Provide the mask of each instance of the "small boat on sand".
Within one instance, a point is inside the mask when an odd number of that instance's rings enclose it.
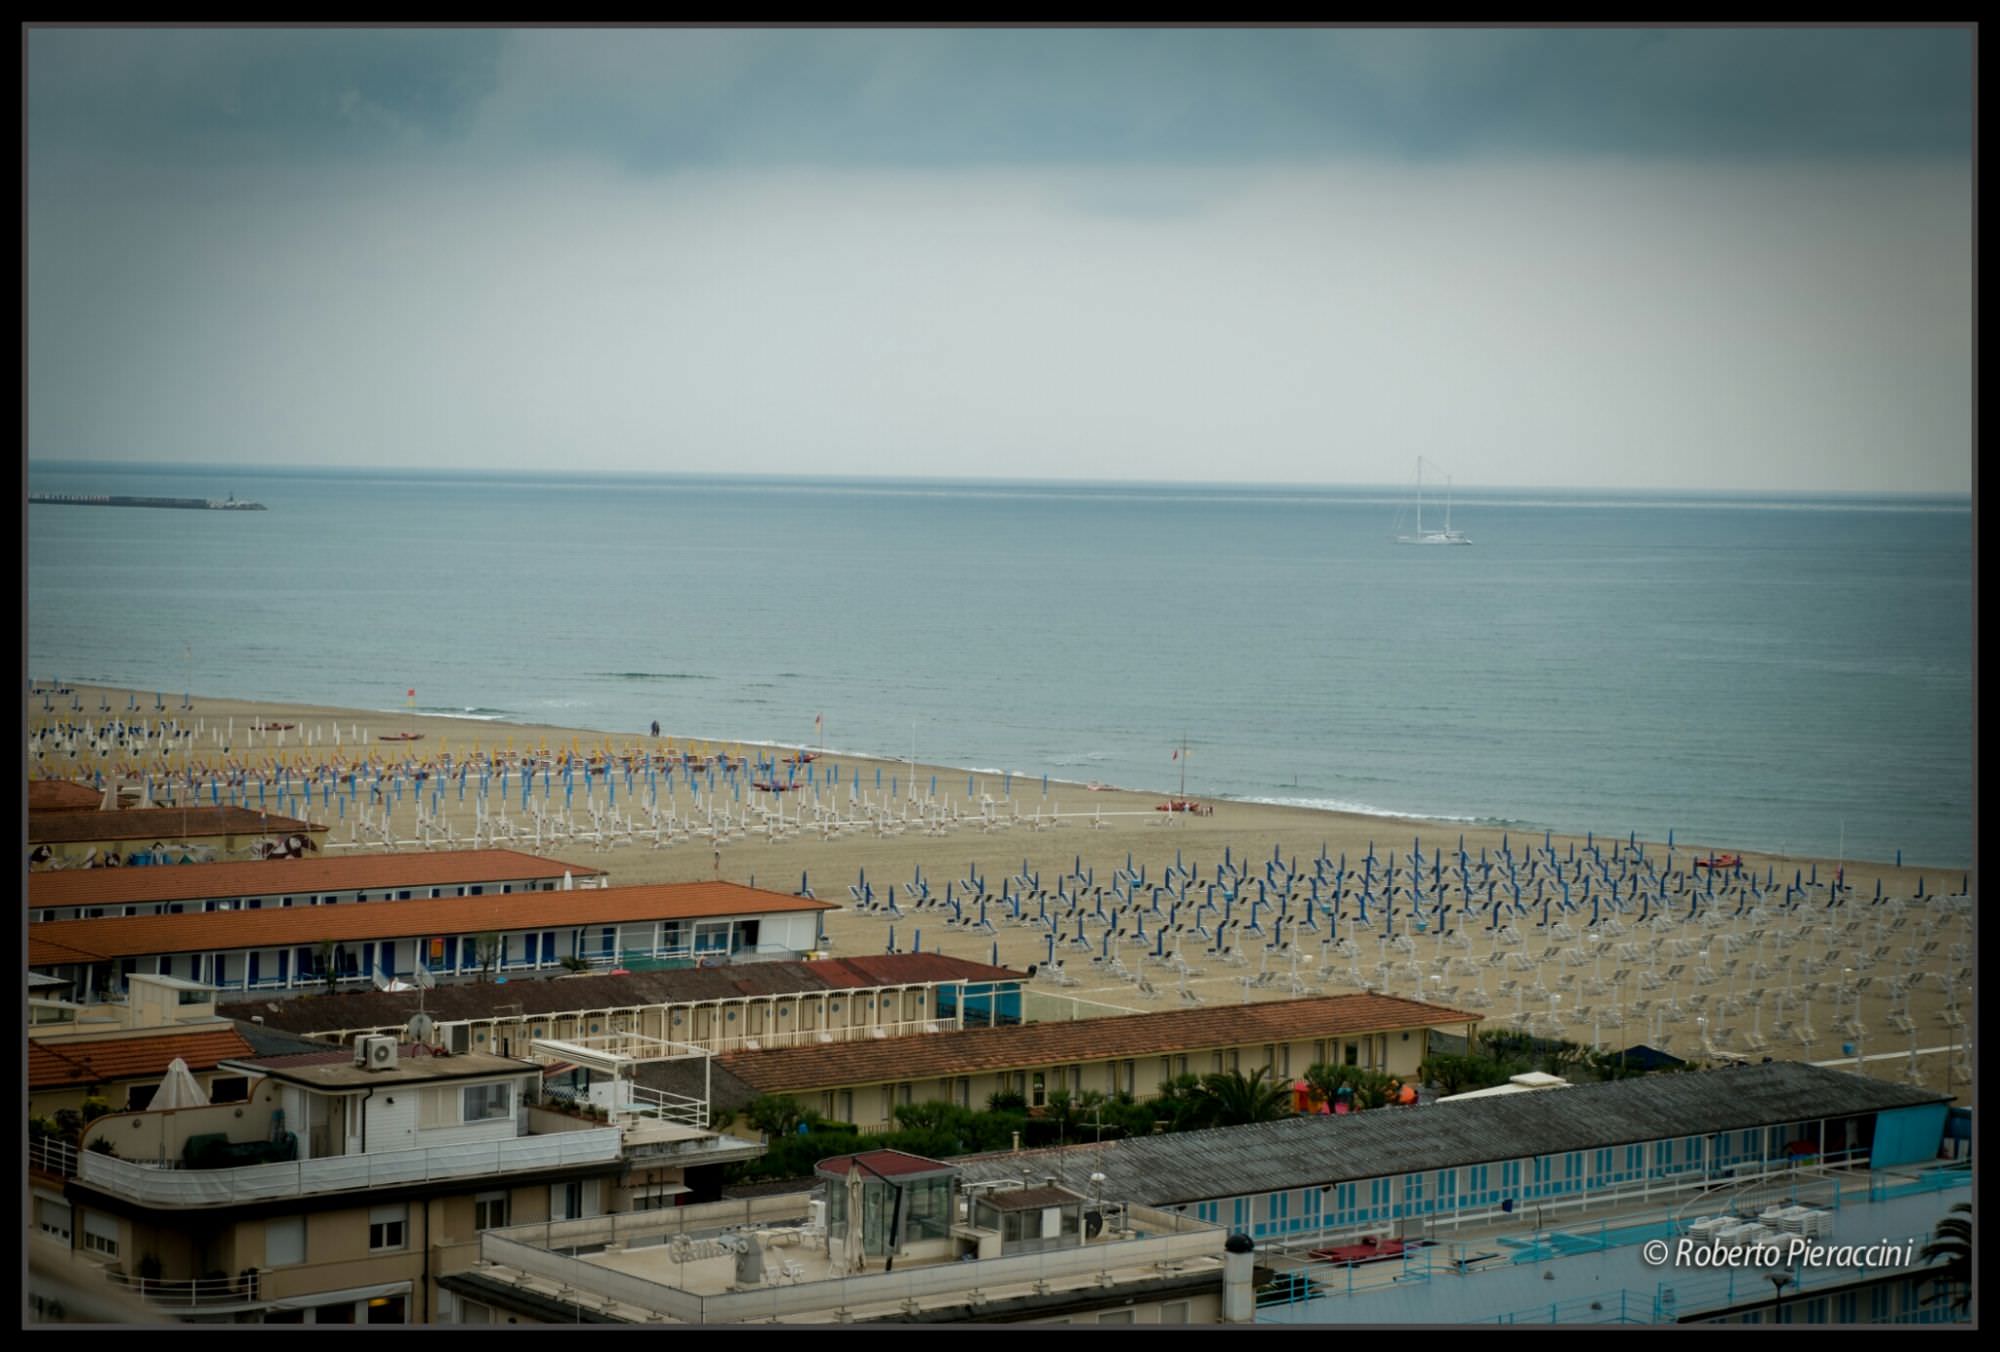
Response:
[[[1719,854],[1707,858],[1697,859],[1693,862],[1693,867],[1715,870],[1728,869],[1740,867],[1742,862],[1740,854]]]
[[[384,742],[412,742],[424,739],[424,733],[401,732],[381,735],[378,740]]]

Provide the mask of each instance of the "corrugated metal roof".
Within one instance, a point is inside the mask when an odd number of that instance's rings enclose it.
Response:
[[[31,1090],[95,1083],[163,1074],[177,1056],[195,1071],[211,1069],[221,1061],[239,1057],[251,1051],[250,1045],[233,1026],[191,1032],[88,1041],[66,1041],[54,1045],[33,1039],[28,1047],[28,1079]]]
[[[182,841],[220,835],[325,833],[329,827],[284,816],[240,807],[219,805],[206,807],[131,809],[103,812],[61,812],[30,814],[28,833],[29,845],[95,842]]]
[[[1945,1095],[1800,1063],[1776,1063],[1577,1085],[1561,1092],[1531,1093],[1409,1108],[1383,1108],[1345,1116],[1309,1116],[1245,1126],[1020,1152],[963,1157],[955,1161],[967,1182],[1054,1175],[1067,1186],[1086,1187],[1091,1171],[1106,1173],[1104,1194],[1155,1206],[1234,1197],[1571,1151],[1602,1148],[1949,1101]]]
[[[468,884],[512,879],[559,879],[566,871],[579,878],[600,876],[604,870],[509,850],[498,849],[405,854],[390,854],[188,864],[139,868],[64,870],[29,874],[27,902],[30,909],[290,895]]]
[[[48,922],[30,927],[29,960],[32,966],[73,960],[46,954],[58,945],[107,958],[313,945],[319,943],[449,936],[567,926],[829,910],[831,904],[721,881],[558,892],[126,917]]]
[[[441,985],[423,994],[423,1008],[438,1021],[492,1018],[497,1007],[517,1005],[529,1017],[745,997],[778,996],[854,987],[853,973],[822,959],[810,962],[759,962],[655,972]],[[241,1019],[262,1015],[267,1025],[303,1034],[403,1024],[418,1007],[419,993],[369,991],[235,1001],[218,1009],[222,1016]],[[1024,979],[1021,974],[938,955],[882,955],[868,965],[880,985],[960,980]]]
[[[773,1093],[1115,1059],[1468,1022],[1482,1016],[1397,997],[1365,994],[1213,1007],[961,1031],[791,1049],[733,1053],[724,1058],[734,1073],[766,1092]]]

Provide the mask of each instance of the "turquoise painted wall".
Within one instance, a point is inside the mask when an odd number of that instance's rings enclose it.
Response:
[[[1878,1112],[1871,1154],[1871,1167],[1877,1169],[1933,1161],[1938,1157],[1949,1106],[1941,1103]]]

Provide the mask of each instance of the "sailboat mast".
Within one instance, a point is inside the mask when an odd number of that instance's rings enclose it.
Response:
[[[1421,517],[1421,494],[1423,458],[1419,455],[1417,473],[1417,515],[1416,530],[1417,538],[1421,540],[1423,533]]]

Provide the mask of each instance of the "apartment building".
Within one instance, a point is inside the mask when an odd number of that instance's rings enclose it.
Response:
[[[1077,1191],[1030,1179],[965,1188],[952,1164],[882,1149],[820,1162],[815,1189],[648,1214],[490,1231],[480,1237],[481,1264],[446,1278],[453,1322],[469,1324],[999,1324],[1133,1325],[1247,1323],[1253,1318],[1254,1263],[1249,1240],[1199,1222],[1137,1205],[1093,1185]]]
[[[589,1217],[716,1196],[721,1164],[761,1153],[761,1144],[707,1130],[705,1104],[623,1101],[596,1117],[543,1105],[539,1062],[475,1053],[449,1055],[381,1038],[355,1047],[225,1061],[220,1068],[250,1078],[243,1102],[108,1115],[91,1123],[80,1152],[43,1142],[33,1161],[39,1185],[29,1256],[75,1268],[75,1255],[98,1265],[105,1285],[141,1300],[161,1317],[201,1321],[333,1324],[431,1322],[437,1315],[440,1279],[477,1261],[479,1234],[497,1227]]]

